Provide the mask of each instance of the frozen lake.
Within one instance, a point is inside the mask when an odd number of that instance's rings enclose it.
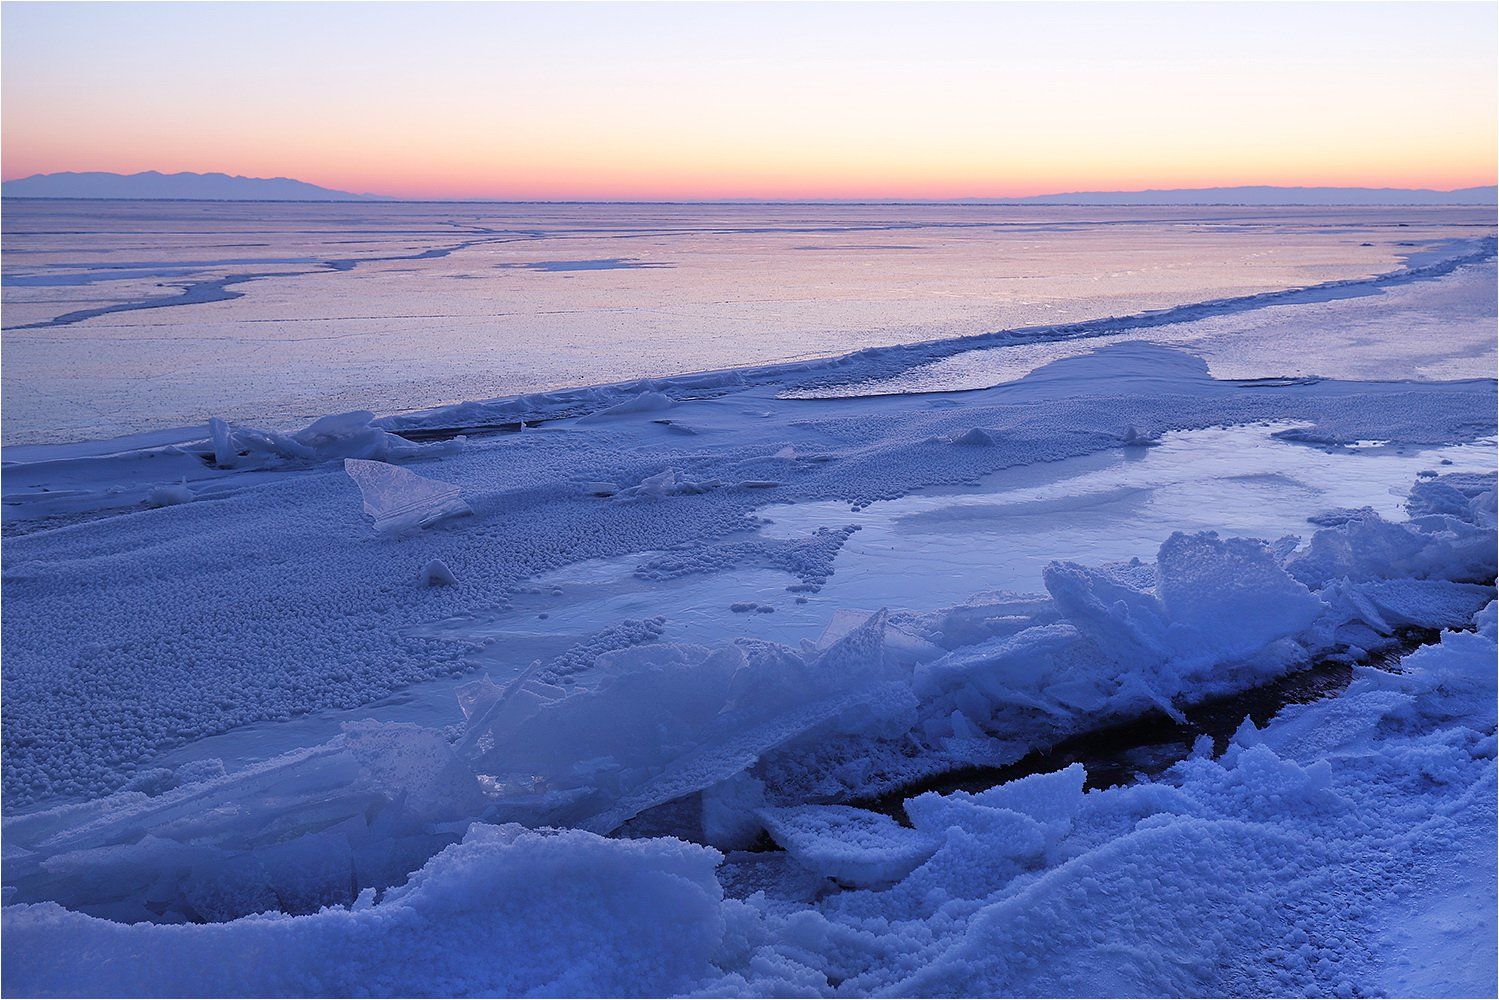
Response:
[[[1448,210],[1112,212],[933,207],[339,206],[25,204],[6,218],[4,578],[6,990],[20,994],[694,993],[698,995],[1441,995],[1419,979],[1439,965],[1459,996],[1492,993],[1493,965],[1409,957],[1480,952],[1492,940],[1495,608],[1495,245],[1492,215]],[[572,964],[595,916],[647,935],[618,953],[677,962],[677,979],[548,979],[552,950]],[[970,979],[975,954],[1059,977]],[[1190,974],[1160,976],[1161,941]],[[372,956],[341,973],[325,955]]]
[[[845,353],[862,348],[1066,323],[1374,275],[1421,262],[1494,230],[1492,209],[1055,208],[930,205],[738,205],[348,204],[11,201],[4,215],[4,443],[72,442],[202,423],[211,415],[282,429],[340,409],[365,408],[386,413],[511,394]],[[900,389],[965,387],[1019,376],[1013,352],[1000,361],[963,358],[911,374]],[[1454,370],[1445,344],[1437,377],[1479,374],[1493,367],[1480,357],[1471,371]],[[1301,356],[1307,343],[1300,337],[1281,357]]]

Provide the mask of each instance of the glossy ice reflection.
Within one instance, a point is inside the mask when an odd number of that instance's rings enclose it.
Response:
[[[344,408],[389,412],[523,392],[844,353],[851,350],[1138,312],[1213,298],[1373,275],[1451,240],[1490,234],[1493,214],[1480,209],[999,208],[990,206],[289,204],[10,201],[4,219],[4,441],[12,443],[89,439],[203,422],[211,415],[283,429]]]

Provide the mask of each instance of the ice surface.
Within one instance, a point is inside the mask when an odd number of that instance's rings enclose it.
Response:
[[[1426,956],[1480,955],[1492,938],[1495,516],[1492,383],[1214,378],[1200,357],[1125,342],[1036,368],[1026,379],[960,396],[782,398],[912,363],[924,350],[564,392],[372,421],[367,412],[316,421],[302,432],[215,425],[225,462],[190,434],[7,458],[4,990],[31,993],[1394,994],[1493,991],[1493,971],[1482,960],[1436,970]],[[1087,788],[1081,765],[965,792],[919,791],[998,766],[1028,768],[1060,740],[1197,719],[1204,699],[1339,674],[1333,665],[1379,663],[1417,640],[1429,643],[1393,671],[1342,666],[1354,672],[1344,694],[1240,725],[1226,752],[1187,738],[1149,774]],[[350,459],[397,489],[376,498],[372,517],[404,509],[415,525],[456,502],[472,516],[372,542],[334,460]],[[1444,294],[1463,272],[1364,289],[1316,304],[1324,322],[1358,313],[1355,304],[1402,290]],[[591,422],[571,418],[657,395],[668,401]],[[145,509],[150,491],[174,482],[194,501]],[[444,441],[477,421],[494,432],[458,450]],[[718,855],[685,839],[739,852],[714,876]]]
[[[1291,533],[1306,538],[1325,521],[1330,507],[1368,505],[1387,519],[1404,520],[1403,499],[1417,471],[1447,458],[1465,469],[1491,467],[1494,449],[1489,443],[1439,449],[1315,450],[1274,440],[1271,425],[1166,433],[1155,447],[1121,461],[1121,451],[997,472],[962,487],[922,491],[888,501],[877,501],[851,515],[847,503],[824,501],[766,508],[773,522],[760,533],[787,538],[856,520],[860,528],[838,555],[838,571],[823,592],[828,600],[851,606],[919,606],[924,601],[951,603],[985,587],[1032,592],[1042,587],[1042,570],[1049,561],[1119,562],[1153,557],[1162,539],[1174,531],[1222,533],[1273,540]]]
[[[171,447],[6,466],[7,518],[36,507],[33,529],[57,515],[77,522],[123,502],[127,510],[168,475],[213,500],[6,538],[6,598],[15,613],[6,634],[7,719],[24,736],[5,742],[4,786],[22,801],[107,792],[162,751],[250,724],[299,719],[286,732],[308,732],[323,711],[343,711],[463,670],[487,636],[432,625],[529,607],[529,624],[484,659],[501,679],[525,667],[537,639],[556,636],[547,654],[623,619],[647,620],[698,586],[655,587],[684,572],[722,574],[718,619],[698,612],[679,624],[697,640],[751,633],[791,644],[814,635],[839,603],[872,611],[885,604],[931,610],[989,588],[1034,589],[1047,558],[1083,556],[1119,530],[1068,537],[1019,516],[977,545],[955,544],[866,569],[863,552],[902,547],[869,531],[838,535],[874,505],[921,490],[933,496],[987,476],[1025,478],[1035,466],[1071,459],[1115,466],[1133,461],[1118,448],[1121,428],[1201,428],[1236,421],[1309,419],[1351,441],[1404,435],[1423,442],[1472,442],[1492,416],[1493,384],[1334,383],[1245,386],[1213,381],[1186,355],[1137,343],[1062,362],[1012,386],[955,399],[904,397],[819,401],[779,400],[719,377],[715,397],[678,403],[702,434],[684,439],[643,420],[626,432],[559,421],[424,460],[420,470],[457,487],[476,515],[443,530],[368,545],[368,530],[350,514],[347,478],[301,462],[272,470],[211,470],[196,455]],[[754,478],[780,480],[775,501],[834,504],[837,518],[802,528],[798,544],[746,534],[779,513],[765,491],[726,487],[654,497],[584,496],[579,481],[699,488]],[[531,580],[589,559],[622,559],[626,573],[657,574],[573,615],[564,601],[536,600],[523,593]],[[1172,511],[1210,510],[1217,490],[1239,485],[1221,466],[1241,438],[1223,442],[1207,496],[1192,497],[1192,438],[1143,451],[1142,468],[1164,456],[1174,474]],[[1328,463],[1313,483],[1350,481],[1340,505],[1360,505],[1408,480],[1397,462],[1369,455],[1378,476],[1359,472],[1357,449]],[[1236,497],[1235,512],[1295,489],[1267,470]],[[444,561],[465,585],[412,590],[412,573],[435,558]],[[957,449],[943,439],[977,425],[1002,431],[992,447]],[[1176,524],[1152,521],[1124,554],[1147,558]],[[765,568],[797,575],[747,593],[730,574]],[[749,623],[715,630],[736,602],[777,608]],[[1245,521],[1284,533],[1298,506],[1280,499],[1273,518]],[[110,679],[108,686],[63,682],[58,672]],[[1413,447],[1406,461],[1435,466],[1428,452]],[[1262,459],[1295,463],[1300,445]],[[1060,524],[1088,524],[1072,503]],[[936,533],[960,540],[968,529],[954,523]],[[948,573],[941,562],[962,557],[970,566]],[[834,596],[821,604],[816,590],[832,583]],[[775,457],[796,441],[795,462]]]
[[[1492,259],[1447,276],[1427,287],[1413,287],[1398,280],[1361,283],[1364,289],[1380,293],[1344,300],[1314,293],[1268,294],[1254,309],[1232,308],[1207,316],[1190,306],[1155,316],[1147,335],[1153,341],[1181,346],[1204,358],[1216,377],[1256,380],[1271,375],[1281,378],[1385,379],[1411,377],[1428,380],[1489,377],[1495,368],[1495,273]],[[1021,350],[1001,339],[997,344],[981,338],[911,367],[825,390],[842,394],[967,390],[1017,381],[1044,364],[1140,336],[1122,324],[1105,321],[1052,332],[1049,342],[1027,342]],[[1443,255],[1475,250],[1475,244],[1462,239],[1444,248]]]
[[[878,344],[901,344],[1130,314],[1208,299],[1371,275],[1400,267],[1418,249],[1450,254],[1494,221],[1483,209],[1063,208],[972,206],[506,206],[205,204],[187,218],[159,203],[12,202],[7,203],[6,323],[11,361],[4,389],[5,443],[74,440],[202,422],[212,413],[257,427],[291,430],[303,414],[382,403],[389,410],[815,356],[829,357]],[[1387,343],[1444,344],[1449,366],[1462,358],[1451,333],[1408,311]],[[63,326],[16,329],[78,312],[77,288],[49,282],[83,281],[96,309],[156,302],[171,307],[109,312]],[[677,266],[549,273],[529,265],[628,257]],[[1223,339],[1284,341],[1284,319],[1250,335]],[[222,293],[197,305],[180,304],[193,287]],[[1319,339],[1344,326],[1319,316]],[[1494,365],[1474,357],[1480,374]]]
[[[1238,690],[1320,658],[1346,653],[1338,638],[1349,623],[1388,636],[1398,624],[1463,624],[1493,597],[1492,588],[1441,580],[1392,581],[1402,553],[1351,548],[1366,567],[1389,559],[1371,581],[1340,580],[1324,600],[1290,577],[1273,548],[1256,541],[1177,534],[1163,543],[1157,564],[1096,569],[1058,564],[1047,574],[1054,600],[993,597],[928,613],[849,614],[829,624],[823,640],[797,649],[753,640],[710,647],[648,642],[594,654],[587,684],[562,687],[543,679],[539,663],[507,685],[473,684],[460,691],[464,735],[452,746],[439,730],[396,724],[351,725],[336,741],[227,776],[169,773],[82,813],[72,806],[7,822],[7,842],[18,849],[5,876],[15,902],[51,901],[114,920],[224,920],[267,908],[296,913],[354,900],[359,888],[387,888],[476,819],[611,832],[644,811],[703,791],[703,831],[730,847],[763,827],[807,870],[849,885],[874,886],[938,877],[957,847],[943,839],[999,837],[1004,852],[990,851],[990,880],[1058,859],[1084,803],[1080,766],[972,795],[918,796],[906,805],[914,832],[881,815],[845,807],[784,805],[827,779],[870,788],[870,764],[888,768],[918,752],[955,761],[980,746],[1039,748],[1103,722],[1161,710],[1180,717],[1173,702]],[[1443,640],[1449,651],[1416,680],[1362,681],[1353,690],[1416,691],[1426,720],[1481,724],[1492,716],[1493,674],[1473,671],[1493,640],[1483,635]],[[1470,488],[1466,507],[1405,525],[1416,537],[1445,536],[1454,523],[1482,532],[1492,492]],[[1291,805],[1325,804],[1326,767],[1298,774],[1293,775]],[[1342,523],[1314,535],[1307,551],[1325,549],[1319,538],[1349,534]],[[1265,742],[1251,726],[1241,732],[1241,748]]]

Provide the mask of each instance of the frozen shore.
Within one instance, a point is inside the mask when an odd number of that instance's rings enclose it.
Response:
[[[206,434],[6,453],[5,990],[18,994],[1066,995],[1467,994],[1494,990],[1495,380],[1402,378],[1400,331],[1367,324],[1371,301],[1441,326],[1446,311],[1493,317],[1493,242],[1387,280],[1034,335],[863,352],[845,359],[548,394],[390,418],[338,414],[291,435],[216,421]],[[1192,731],[1195,705],[1250,692],[1321,664],[1352,672],[1350,686],[1224,737],[1188,740],[1114,785],[1076,765],[973,791],[919,791],[941,774],[1005,766],[1105,727],[1156,718]],[[1322,378],[1236,340],[1234,323],[1365,330],[1359,373]],[[977,385],[959,392],[890,391],[960,357]],[[1066,344],[1013,378],[984,381],[996,355]]]

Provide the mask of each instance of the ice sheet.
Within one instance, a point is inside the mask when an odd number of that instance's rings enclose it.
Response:
[[[211,416],[278,431],[291,431],[314,415],[379,403],[388,412],[535,391],[847,353],[857,349],[1124,315],[1215,298],[1373,275],[1494,226],[1484,209],[1062,208],[975,206],[489,206],[201,204],[188,213],[162,202],[99,204],[12,200],[5,205],[5,443],[74,441],[204,422]],[[637,267],[600,267],[628,257]]]

